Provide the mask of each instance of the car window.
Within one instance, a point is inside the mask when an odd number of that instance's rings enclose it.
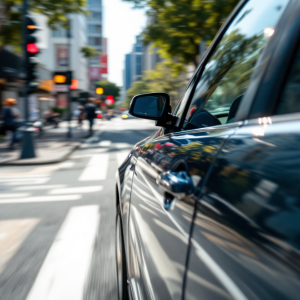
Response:
[[[288,0],[253,0],[246,3],[232,22],[214,51],[209,60],[196,87],[184,124],[184,129],[198,128],[219,125],[233,121],[248,84],[258,58],[267,42],[274,32],[274,28],[281,14],[288,3]]]
[[[286,83],[283,90],[276,112],[277,115],[284,114],[300,112],[300,48],[299,48],[295,57],[294,61],[292,65],[291,70]]]

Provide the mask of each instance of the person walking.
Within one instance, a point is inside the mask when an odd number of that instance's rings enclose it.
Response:
[[[76,109],[75,115],[77,116],[78,122],[78,128],[82,128],[83,118],[84,120],[85,112],[83,106],[78,106],[77,111]]]
[[[89,132],[91,136],[92,134],[92,129],[95,117],[96,117],[96,107],[93,100],[91,99],[89,99],[87,104],[85,106],[85,112],[86,118],[89,122]]]
[[[17,100],[13,98],[7,98],[4,103],[4,106],[2,111],[2,115],[4,126],[5,133],[6,132],[11,130],[12,136],[10,145],[10,149],[13,149],[14,145],[17,140],[17,131],[16,133],[17,125],[16,120],[20,115],[17,109],[16,108]]]

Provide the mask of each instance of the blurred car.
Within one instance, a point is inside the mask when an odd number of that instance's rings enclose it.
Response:
[[[123,120],[135,118],[131,115],[130,115],[128,111],[124,111],[121,116]]]
[[[132,100],[129,112],[136,117],[155,120],[159,129],[148,137],[136,144],[118,170],[116,176],[116,251],[118,299],[203,299],[299,299],[300,289],[300,64],[300,1],[288,0],[242,0],[226,21],[206,52],[175,109],[170,113],[170,97],[162,92],[135,96]]]
[[[95,111],[97,119],[102,119],[103,117],[103,112],[100,110],[96,110],[96,113]]]

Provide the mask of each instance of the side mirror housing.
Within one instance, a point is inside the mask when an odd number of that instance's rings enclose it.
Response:
[[[129,114],[138,118],[148,119],[155,120],[163,120],[167,115],[169,110],[170,104],[170,98],[168,94],[164,93],[149,93],[145,94],[142,94],[134,96],[131,101],[129,110]]]
[[[129,114],[138,118],[148,119],[152,120],[156,120],[156,125],[167,128],[171,128],[175,125],[177,118],[172,116],[170,113],[171,109],[170,102],[170,98],[168,94],[164,93],[148,93],[146,94],[142,94],[134,96],[131,101],[129,110]]]

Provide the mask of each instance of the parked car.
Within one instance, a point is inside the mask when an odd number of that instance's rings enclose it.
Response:
[[[170,299],[299,299],[300,289],[300,95],[300,1],[288,0],[251,0],[240,2],[224,24],[206,52],[175,109],[170,113],[170,100],[168,94],[158,93],[139,95],[133,98],[129,113],[136,117],[155,120],[159,129],[150,136],[137,144],[117,171],[116,192],[116,256],[119,299],[147,299],[165,300]]]

